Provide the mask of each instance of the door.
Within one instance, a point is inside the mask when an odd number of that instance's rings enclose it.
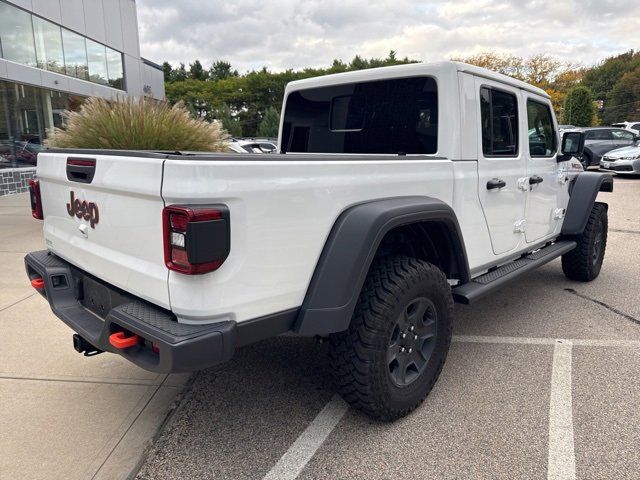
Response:
[[[611,129],[605,128],[596,128],[591,130],[587,130],[585,134],[585,150],[590,153],[586,153],[584,154],[590,157],[590,165],[598,165],[600,160],[603,155],[614,148],[613,143],[613,139]]]
[[[527,131],[526,145],[527,171],[527,179],[526,183],[529,190],[526,205],[526,220],[525,237],[527,243],[537,242],[553,235],[565,213],[563,209],[567,200],[564,196],[568,196],[567,176],[560,168],[557,162],[558,136],[552,113],[550,101],[524,92],[526,107]]]
[[[633,145],[635,140],[635,138],[632,132],[626,130],[620,129],[618,130],[614,129],[611,131],[613,138],[613,149],[621,148]]]
[[[479,98],[477,115],[480,120],[478,135],[478,190],[479,198],[488,227],[494,254],[499,255],[518,249],[523,237],[526,192],[518,188],[518,181],[525,176],[526,164],[521,145],[522,132],[521,95],[519,89],[510,87],[503,84],[476,77],[475,82],[477,94]]]

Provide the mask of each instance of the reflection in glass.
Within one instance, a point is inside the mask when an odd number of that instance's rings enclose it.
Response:
[[[33,16],[33,22],[37,59],[37,67],[59,73],[65,73],[63,50],[62,45],[61,28],[58,26],[40,18]]]
[[[84,97],[10,82],[0,81],[0,168],[33,167],[37,161],[37,154],[42,148],[42,143],[49,129],[62,126],[64,110],[79,110]]]
[[[85,42],[85,38],[79,35],[64,29],[62,29],[62,35],[64,50],[65,69],[67,74],[81,79],[88,80],[88,75],[87,54]]]
[[[107,54],[108,76],[109,84],[111,87],[123,90],[125,89],[123,75],[122,54],[119,52],[111,49],[107,47],[106,50]]]
[[[33,31],[30,14],[20,9],[14,7],[4,2],[0,2],[0,39],[2,46],[2,57],[8,60],[31,66],[36,66],[36,59],[33,35]]]
[[[108,80],[106,54],[105,46],[96,42],[86,39],[87,48],[88,66],[89,80],[96,83],[107,84]]]

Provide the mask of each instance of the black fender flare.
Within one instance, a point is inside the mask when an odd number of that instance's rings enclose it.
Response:
[[[609,192],[613,192],[613,177],[611,173],[591,172],[582,172],[577,175],[570,191],[570,197],[561,231],[561,235],[579,235],[583,232],[599,191]]]
[[[327,239],[317,264],[293,330],[302,335],[323,335],[343,331],[348,328],[358,298],[371,264],[381,242],[387,233],[397,227],[427,221],[435,221],[444,224],[454,253],[458,275],[463,283],[469,280],[470,275],[466,252],[457,218],[452,208],[441,200],[424,196],[409,196],[373,200],[351,206],[338,217]]]

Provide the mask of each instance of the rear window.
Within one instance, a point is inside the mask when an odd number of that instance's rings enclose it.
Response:
[[[284,116],[281,148],[284,152],[379,154],[432,154],[437,152],[438,109],[437,102],[437,88],[435,80],[429,77],[406,78],[347,84],[308,89],[292,92],[287,99]]]

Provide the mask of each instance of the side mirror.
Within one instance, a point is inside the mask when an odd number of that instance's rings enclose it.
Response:
[[[561,154],[557,158],[558,162],[566,161],[573,157],[581,158],[583,154],[585,140],[585,136],[584,132],[578,131],[570,131],[563,134],[561,145]]]

